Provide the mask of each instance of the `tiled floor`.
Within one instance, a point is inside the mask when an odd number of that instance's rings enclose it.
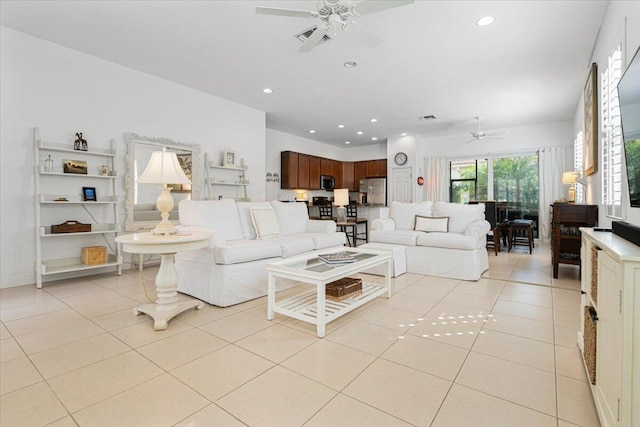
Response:
[[[154,332],[148,316],[133,316],[131,308],[146,301],[137,273],[126,271],[120,278],[112,274],[64,281],[47,285],[41,290],[28,286],[0,290],[0,379],[0,426],[8,426],[310,426],[567,426],[599,426],[576,342],[576,332],[579,326],[579,280],[576,266],[560,266],[561,279],[551,279],[550,248],[538,244],[532,256],[523,250],[489,256],[491,268],[477,283],[406,274],[394,280],[393,298],[380,298],[329,325],[325,339],[318,339],[312,326],[282,316],[267,322],[265,298],[224,309],[206,305],[203,310],[186,312],[171,321],[166,331]],[[144,275],[152,280],[157,270],[148,268]]]

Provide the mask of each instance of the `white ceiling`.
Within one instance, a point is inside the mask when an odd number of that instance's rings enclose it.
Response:
[[[338,37],[305,53],[296,52],[302,43],[293,34],[312,26],[317,19],[256,15],[255,6],[315,10],[317,1],[0,1],[1,25],[266,112],[268,128],[344,147],[347,140],[354,146],[370,145],[372,136],[383,140],[403,133],[448,136],[461,145],[469,136],[467,132],[476,129],[475,116],[482,116],[483,131],[541,123],[572,120],[586,79],[591,52],[609,1],[424,1],[356,18],[385,41],[373,49],[359,43],[351,33],[338,33]],[[486,15],[495,16],[495,22],[486,28],[474,25],[477,19]],[[343,66],[344,61],[356,61],[360,66],[350,70]],[[433,114],[438,119],[426,122],[417,117]],[[269,96],[261,92],[266,86],[274,90]]]

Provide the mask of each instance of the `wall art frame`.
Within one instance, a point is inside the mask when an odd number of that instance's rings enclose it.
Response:
[[[584,90],[584,145],[583,149],[584,157],[584,170],[586,176],[592,175],[598,171],[598,98],[597,81],[598,77],[597,70],[597,65],[595,62],[591,65],[590,70]]]

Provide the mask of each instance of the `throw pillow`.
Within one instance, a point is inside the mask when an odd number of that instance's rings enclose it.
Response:
[[[449,217],[427,217],[416,215],[415,220],[415,231],[432,232],[448,232]]]
[[[271,208],[266,208],[264,209],[250,209],[252,222],[256,232],[257,239],[264,239],[278,237],[280,234],[280,228],[274,210]]]

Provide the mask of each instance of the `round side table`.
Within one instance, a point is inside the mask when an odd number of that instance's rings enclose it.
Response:
[[[177,294],[178,275],[175,266],[175,253],[185,251],[200,249],[208,247],[208,240],[214,235],[213,231],[194,231],[184,234],[162,235],[156,235],[147,232],[116,236],[116,242],[122,246],[124,252],[136,254],[161,254],[161,264],[155,281],[157,296],[155,304],[145,304],[133,309],[133,313],[137,315],[144,313],[154,318],[154,330],[165,330],[173,317],[191,308],[202,309],[204,305],[203,301],[196,300],[179,302]]]

